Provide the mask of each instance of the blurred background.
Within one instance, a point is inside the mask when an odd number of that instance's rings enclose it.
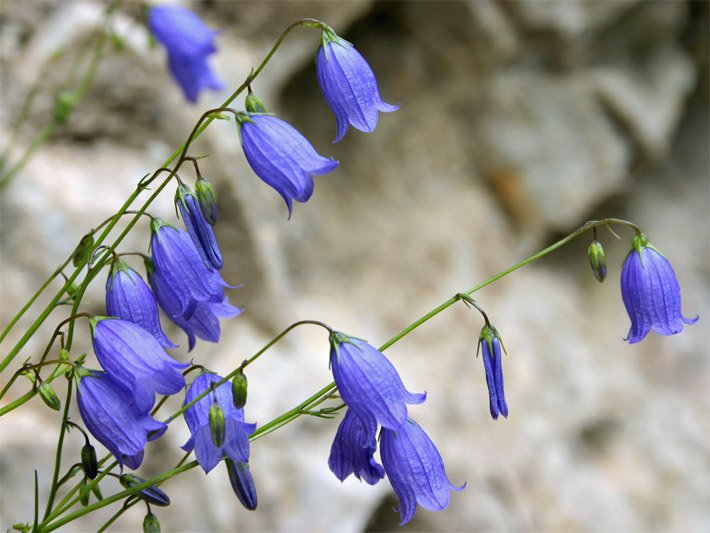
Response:
[[[92,84],[66,124],[56,129],[3,191],[0,201],[3,327],[88,230],[116,211],[141,177],[157,168],[181,144],[204,109],[218,106],[261,60],[284,28],[301,16],[320,18],[354,44],[373,66],[384,101],[402,104],[396,113],[382,114],[374,134],[351,131],[335,146],[335,120],[320,94],[313,65],[320,34],[305,28],[295,30],[253,86],[269,108],[305,134],[320,153],[342,162],[336,173],[316,178],[315,195],[306,205],[296,204],[291,221],[281,198],[253,174],[243,156],[233,122],[215,122],[193,147],[203,174],[216,185],[222,211],[216,233],[225,258],[224,277],[239,288],[229,298],[246,312],[223,323],[223,341],[173,353],[226,374],[291,322],[314,318],[379,345],[430,309],[544,247],[592,218],[619,217],[635,221],[673,264],[682,287],[685,316],[702,315],[698,324],[671,338],[652,333],[639,345],[624,343],[630,325],[620,297],[619,272],[633,234],[620,227],[621,241],[602,230],[610,277],[599,285],[585,257],[591,234],[476,294],[509,350],[504,362],[510,417],[491,421],[482,365],[475,353],[481,318],[461,303],[387,350],[410,390],[428,392],[427,402],[409,410],[438,446],[454,484],[469,483],[442,513],[420,510],[403,531],[704,531],[710,529],[710,369],[709,343],[708,3],[673,1],[241,2],[216,0],[184,3],[220,32],[212,65],[226,87],[222,93],[203,93],[197,106],[188,105],[167,71],[164,49],[150,46],[140,2],[125,2],[112,18],[110,30],[119,36],[103,55]],[[174,504],[156,511],[164,531],[399,531],[396,499],[386,479],[373,488],[352,478],[341,484],[328,470],[327,458],[338,421],[303,418],[253,443],[251,466],[260,497],[257,512],[244,511],[234,496],[222,466],[207,476],[197,468],[163,485]],[[26,111],[26,124],[12,152],[21,155],[49,119],[76,55],[91,49],[107,4],[96,1],[4,0],[0,6],[0,140],[7,147],[15,120]],[[60,416],[36,398],[0,422],[1,529],[32,518],[34,468],[40,479],[40,501],[46,501]],[[249,369],[250,393],[246,420],[264,424],[330,382],[327,337],[319,328],[300,328]],[[189,432],[178,420],[162,439],[150,445],[138,474],[147,478],[175,465]],[[61,315],[57,312],[15,362],[38,357]],[[139,530],[146,509],[137,505],[111,526],[114,531]],[[141,222],[119,251],[147,251],[149,228]],[[49,291],[15,329],[2,350],[6,353],[54,293]],[[87,294],[82,311],[104,314],[102,277]],[[95,531],[118,509],[110,507],[65,529]],[[77,462],[83,439],[73,431],[66,442],[65,464]],[[150,211],[175,223],[171,190]],[[88,329],[81,323],[74,356],[91,349]],[[33,106],[23,112],[22,102],[38,86]],[[163,322],[174,341],[186,345],[186,338]],[[12,388],[10,399],[25,393],[27,383]]]

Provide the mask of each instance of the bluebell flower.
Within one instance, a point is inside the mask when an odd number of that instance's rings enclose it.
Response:
[[[497,331],[491,325],[485,325],[481,332],[479,339],[485,371],[486,381],[489,393],[489,401],[490,413],[493,419],[497,419],[500,414],[507,418],[509,412],[504,392],[504,383],[502,365],[502,354],[500,337]]]
[[[411,419],[407,420],[401,427],[395,430],[383,428],[380,437],[380,451],[385,472],[393,488],[399,499],[400,525],[403,525],[411,520],[418,504],[431,511],[439,511],[446,508],[450,501],[450,490],[462,490],[466,485],[457,487],[450,482],[446,474],[442,458],[434,444],[424,430]]]
[[[78,405],[80,414],[89,432],[111,452],[119,463],[134,469],[138,468],[142,462],[144,449],[147,442],[159,438],[167,429],[167,425],[152,418],[146,410],[137,407],[131,394],[126,391],[125,387],[105,372],[91,372],[82,376],[79,380],[78,389]]]
[[[224,456],[236,463],[248,463],[249,457],[249,436],[255,431],[256,425],[245,423],[243,410],[235,408],[232,401],[231,383],[226,382],[216,388],[185,411],[184,418],[190,430],[191,437],[182,448],[187,452],[194,450],[198,462],[203,469],[207,473],[215,467]],[[189,388],[185,400],[185,404],[189,403],[202,393],[224,378],[212,373],[203,373],[195,379]],[[212,436],[212,430],[209,420],[209,411],[214,402],[218,403],[224,414],[224,439],[221,446],[216,445]]]
[[[193,191],[182,183],[178,188],[175,200],[188,233],[207,268],[219,270],[223,267],[223,259],[215,237],[211,224],[206,220],[197,197]]]
[[[249,510],[255,510],[257,507],[257,494],[253,478],[250,471],[248,463],[244,462],[235,463],[226,457],[225,461],[231,486],[235,494],[244,507]]]
[[[384,427],[395,429],[401,426],[407,418],[407,404],[418,404],[425,401],[426,395],[411,393],[406,390],[397,371],[385,355],[361,339],[353,338],[338,332],[332,332],[330,336],[331,351],[330,362],[334,378],[342,399],[353,412],[363,421],[374,420]]]
[[[347,131],[350,125],[363,132],[372,132],[377,125],[379,112],[392,112],[398,109],[400,105],[391,105],[384,102],[380,96],[376,79],[370,66],[358,51],[347,41],[337,36],[331,28],[326,28],[322,35],[322,44],[317,53],[317,76],[324,98],[336,117],[337,123],[337,134],[334,142],[339,142]]]
[[[162,329],[160,322],[158,308],[153,294],[148,286],[139,274],[128,266],[122,259],[118,258],[113,261],[106,285],[106,307],[107,315],[129,321],[144,329],[154,336],[164,348],[173,348],[177,347],[166,336]]]
[[[223,86],[220,80],[214,75],[208,63],[208,56],[216,52],[214,40],[218,32],[208,28],[196,14],[183,7],[175,5],[158,5],[151,8],[148,15],[148,24],[155,38],[164,45],[168,54],[168,63],[171,73],[182,89],[186,99],[192,102],[196,102],[200,91],[204,88],[220,90]]]
[[[185,386],[185,380],[181,370],[189,366],[172,359],[150,333],[131,322],[114,318],[94,317],[91,321],[93,336],[93,347],[101,366],[133,397],[138,410],[142,412],[149,412],[155,401],[155,393],[167,395],[175,394]]]
[[[337,161],[319,155],[305,137],[287,123],[273,116],[256,114],[238,116],[242,147],[248,162],[256,174],[282,196],[287,205],[290,217],[292,210],[292,201],[305,202],[311,197],[314,189],[313,175],[323,175],[332,171],[339,165]]]
[[[218,273],[212,271],[206,266],[188,233],[171,226],[161,219],[156,218],[151,222],[152,234],[151,243],[152,265],[148,265],[149,274],[170,290],[180,307],[180,314],[186,317],[190,317],[198,302],[221,302],[224,298],[223,286],[228,286]],[[165,310],[170,315],[172,311]]]
[[[350,474],[354,474],[358,479],[363,479],[372,486],[384,477],[384,468],[376,462],[373,456],[377,446],[376,441],[376,434],[377,424],[373,418],[366,423],[357,416],[351,409],[347,409],[343,419],[339,426],[332,445],[328,463],[331,470],[339,480],[344,481]]]
[[[220,318],[227,318],[239,315],[243,310],[230,304],[224,294],[221,301],[211,302],[195,302],[190,308],[189,314],[183,312],[181,302],[164,278],[156,275],[154,270],[149,266],[148,271],[149,282],[161,307],[169,317],[171,321],[181,328],[187,334],[190,351],[195,347],[197,337],[210,342],[218,342],[221,334]],[[209,275],[218,276],[215,270]]]
[[[636,343],[644,339],[651,329],[662,335],[671,335],[681,332],[686,324],[695,324],[699,317],[686,318],[682,315],[680,286],[670,262],[650,243],[644,234],[638,233],[633,240],[633,245],[623,264],[621,275],[621,291],[624,304],[631,320],[631,327],[626,340],[631,344]]]

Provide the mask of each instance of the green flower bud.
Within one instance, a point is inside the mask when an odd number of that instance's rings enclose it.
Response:
[[[267,112],[264,104],[262,100],[253,94],[249,93],[245,100],[245,108],[247,112],[252,113],[265,113]]]
[[[215,446],[220,447],[224,444],[225,434],[225,423],[224,412],[221,406],[215,400],[209,410],[208,416],[212,440]]]
[[[87,443],[81,448],[81,460],[83,469],[86,476],[90,479],[95,479],[98,474],[98,463],[95,449],[91,444]]]
[[[234,377],[232,380],[233,405],[238,409],[242,409],[245,405],[247,400],[247,392],[248,380],[244,373],[240,370]]]
[[[94,240],[93,234],[89,233],[84,236],[80,241],[72,256],[72,264],[76,267],[88,260],[93,250]]]
[[[55,99],[54,114],[54,120],[59,125],[65,125],[78,102],[75,94],[68,92],[60,92]]]
[[[42,382],[39,386],[38,391],[41,398],[47,406],[54,410],[59,411],[61,407],[61,402],[53,388],[46,382]]]
[[[136,495],[151,504],[159,506],[168,506],[170,503],[170,499],[166,493],[154,486],[150,486],[139,491]],[[120,476],[119,481],[124,488],[131,488],[145,482],[146,480],[138,476],[130,474],[124,474]]]
[[[195,186],[195,190],[199,205],[203,215],[208,223],[213,226],[216,224],[218,216],[218,209],[216,201],[216,197],[213,186],[204,178],[200,177],[197,181]]]
[[[159,521],[156,515],[149,511],[146,515],[143,522],[143,529],[144,533],[160,533],[161,530]]]
[[[86,507],[89,503],[89,498],[91,491],[86,481],[86,478],[84,478],[81,485],[80,489],[79,500],[82,506]]]
[[[602,246],[600,242],[595,239],[590,245],[588,249],[588,255],[591,267],[595,277],[599,282],[603,282],[607,276],[607,268],[605,254]]]

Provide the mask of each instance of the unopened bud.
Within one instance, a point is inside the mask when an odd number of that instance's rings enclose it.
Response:
[[[267,112],[264,104],[262,100],[253,94],[249,93],[245,100],[245,108],[247,112],[252,113],[265,113]]]
[[[210,182],[200,176],[195,185],[195,190],[202,213],[205,219],[209,224],[214,226],[216,224],[218,216],[218,209],[216,201],[216,197],[214,189]]]
[[[603,282],[607,276],[607,268],[604,250],[600,242],[595,239],[590,245],[588,249],[588,255],[591,267],[595,277],[599,282]]]
[[[257,495],[253,479],[249,469],[248,463],[242,462],[234,462],[226,457],[225,462],[228,472],[230,483],[236,496],[244,507],[249,510],[255,510],[257,507]]]
[[[166,493],[154,486],[148,486],[148,487],[140,490],[136,495],[151,504],[159,506],[168,506],[170,503],[170,499]],[[128,488],[134,487],[145,482],[146,480],[135,475],[131,474],[124,474],[120,476],[119,481],[123,487]]]
[[[225,434],[225,423],[224,412],[221,406],[215,400],[209,410],[208,416],[212,440],[215,446],[220,447],[224,444]]]
[[[146,515],[143,522],[143,529],[144,533],[160,533],[161,530],[159,521],[156,515],[149,511]]]
[[[247,378],[243,372],[239,370],[232,380],[233,405],[238,409],[242,409],[245,405],[247,400],[247,393],[248,383]]]
[[[84,235],[77,246],[72,256],[72,262],[75,267],[77,267],[83,263],[88,260],[93,250],[94,238],[92,233],[87,233],[89,234]]]
[[[89,504],[89,498],[91,491],[86,481],[86,478],[84,478],[81,485],[80,489],[79,498],[80,503],[85,507]]]
[[[83,469],[85,474],[88,478],[93,480],[98,474],[98,463],[95,449],[91,444],[87,443],[81,448],[81,460]]]
[[[41,398],[45,404],[49,407],[54,410],[59,411],[61,407],[61,402],[53,388],[47,382],[42,382],[39,386],[38,391]]]

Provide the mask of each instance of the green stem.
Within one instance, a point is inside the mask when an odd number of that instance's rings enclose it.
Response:
[[[59,472],[61,467],[61,455],[63,447],[64,438],[66,433],[67,421],[69,417],[69,409],[72,395],[73,379],[68,379],[67,392],[65,402],[64,409],[55,456],[55,462],[53,476],[50,491],[44,516],[45,520],[51,511],[58,487]]]

